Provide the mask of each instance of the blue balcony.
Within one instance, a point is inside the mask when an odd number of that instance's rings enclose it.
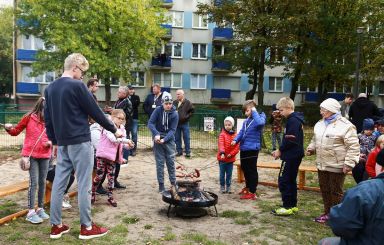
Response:
[[[305,95],[305,102],[310,102],[308,103],[314,102],[318,102],[319,94],[318,92],[306,92]],[[328,98],[332,98],[337,100],[340,101],[344,100],[345,96],[345,94],[343,93],[328,93],[326,97]]]
[[[173,4],[173,0],[163,0],[162,7],[168,8],[172,8]]]
[[[40,94],[39,84],[37,83],[19,82],[17,82],[16,85],[16,93],[31,94]]]
[[[167,56],[164,54],[160,54],[155,57],[152,57],[151,67],[152,69],[161,70],[170,70],[171,68],[171,57]]]
[[[235,1],[233,0],[214,0],[214,6],[220,6],[227,3],[232,3]]]
[[[213,41],[228,41],[233,39],[233,29],[231,28],[219,28],[215,27],[213,31]]]
[[[21,61],[36,61],[36,56],[37,50],[18,49],[17,49],[16,54],[16,60]]]
[[[214,72],[229,72],[231,69],[231,64],[225,61],[213,61],[212,64],[212,69],[210,69]]]
[[[171,39],[172,37],[172,25],[166,24],[161,24],[161,27],[165,29],[166,31],[165,36],[164,34],[163,39]]]
[[[230,101],[231,97],[231,90],[229,89],[211,89],[211,102],[222,102],[226,103]]]

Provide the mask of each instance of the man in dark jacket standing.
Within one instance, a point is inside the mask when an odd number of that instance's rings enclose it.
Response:
[[[329,224],[335,235],[340,237],[324,238],[317,244],[324,245],[341,245],[348,244],[352,245],[369,244],[376,245],[383,244],[384,238],[384,154],[384,150],[381,150],[377,156],[376,161],[376,178],[362,182],[356,186],[348,190],[345,194],[342,203],[339,204],[331,208],[330,215]]]
[[[146,114],[150,117],[154,110],[158,107],[162,105],[162,101],[161,99],[162,97],[161,88],[159,84],[156,83],[152,85],[152,93],[147,96],[144,102],[143,107],[144,110]]]
[[[358,97],[352,104],[350,107],[349,112],[349,119],[355,126],[357,130],[357,133],[361,133],[362,129],[363,120],[367,118],[372,118],[374,121],[379,119],[381,116],[377,106],[372,101],[368,100],[367,96],[365,93],[361,93]]]
[[[178,125],[176,130],[175,139],[177,154],[177,156],[181,156],[183,153],[181,135],[183,135],[183,141],[184,141],[186,157],[189,158],[191,153],[190,148],[190,139],[189,120],[192,115],[194,111],[193,105],[190,101],[185,98],[184,91],[180,89],[176,91],[176,96],[177,100],[174,101],[173,104],[175,106],[178,113],[179,117]]]
[[[136,154],[137,144],[138,123],[139,119],[138,114],[138,108],[140,104],[140,98],[139,96],[135,94],[135,90],[133,86],[132,85],[128,85],[128,89],[129,95],[128,97],[132,104],[133,113],[132,114],[132,123],[130,127],[129,132],[127,130],[127,134],[131,133],[132,140],[134,143],[134,147],[131,151],[130,155],[133,156],[137,155]]]
[[[122,132],[116,128],[112,122],[108,120],[97,104],[85,85],[81,80],[89,66],[88,62],[82,54],[75,53],[70,55],[65,59],[64,66],[64,71],[61,77],[52,82],[44,91],[46,102],[44,113],[47,135],[54,145],[58,145],[58,153],[55,178],[52,189],[50,212],[51,229],[50,238],[55,239],[59,238],[65,233],[69,232],[69,226],[62,223],[62,206],[63,196],[71,174],[74,169],[78,185],[78,199],[80,214],[80,239],[89,239],[105,235],[109,231],[105,228],[99,227],[92,222],[91,215],[91,201],[92,175],[94,156],[94,152],[90,140],[90,132],[88,118],[90,116],[105,129],[114,133],[116,137],[122,137]]]

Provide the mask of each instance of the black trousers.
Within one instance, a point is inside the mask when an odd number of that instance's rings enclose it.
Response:
[[[47,180],[53,183],[55,176],[55,167],[56,167],[54,164],[53,168],[50,169],[47,174],[46,180]],[[75,179],[74,172],[75,171],[73,171],[70,176],[70,178],[68,182],[68,184],[65,191],[65,194],[67,194],[69,189],[73,183]]]
[[[297,180],[296,182],[299,167],[301,163],[302,159],[301,156],[300,158],[292,159],[286,161],[282,161],[278,179],[278,183],[279,189],[281,193],[283,205],[284,208],[289,208],[296,207],[297,205]]]
[[[257,150],[252,150],[250,151],[240,151],[240,155],[241,167],[243,171],[247,188],[248,188],[251,193],[256,193],[256,191],[258,183],[258,179],[257,162],[259,151]]]
[[[357,184],[363,181],[368,179],[369,176],[368,175],[365,169],[366,161],[364,160],[360,160],[358,164],[356,164],[354,168],[352,170],[352,174],[354,178],[354,179]]]

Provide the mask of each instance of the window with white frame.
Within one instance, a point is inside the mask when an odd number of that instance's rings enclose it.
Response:
[[[284,58],[283,54],[283,50],[282,49],[274,48],[276,47],[271,47],[270,50],[270,61],[273,62],[283,62],[285,58]]]
[[[283,92],[283,78],[281,77],[270,77],[269,80],[269,91],[272,92]]]
[[[379,81],[379,86],[378,91],[379,89],[379,94],[382,95],[384,94],[384,81]]]
[[[207,22],[208,16],[206,15],[198,15],[197,13],[193,13],[193,28],[208,29],[208,20]]]
[[[30,50],[34,50],[45,49],[44,42],[42,41],[43,40],[32,35],[22,35],[22,48],[25,49]]]
[[[154,73],[153,82],[161,85],[161,87],[180,88],[182,87],[182,74],[180,73]]]
[[[213,48],[215,49],[213,51],[215,56],[223,56],[225,53],[225,46],[221,44],[215,44]]]
[[[182,43],[176,42],[174,43],[169,43],[165,45],[165,53],[172,58],[182,58]]]
[[[206,89],[207,77],[206,75],[202,74],[191,74],[191,89]]]
[[[169,11],[168,14],[171,20],[171,23],[172,27],[183,27],[184,25],[184,20],[183,22],[184,17],[184,13],[180,11]]]
[[[32,69],[31,65],[22,65],[21,68],[21,82],[38,83],[49,83],[54,81],[55,79],[55,72],[46,72],[35,77],[31,76]]]
[[[192,58],[195,59],[207,59],[207,44],[201,44],[193,43],[192,46]]]
[[[144,82],[145,80],[145,73],[143,72],[137,71],[133,71],[135,72],[131,72],[131,74],[133,82],[131,82],[131,85],[134,86],[138,87],[142,87],[146,84]]]
[[[295,92],[307,92],[308,89],[306,85],[302,84],[298,84],[297,91]]]

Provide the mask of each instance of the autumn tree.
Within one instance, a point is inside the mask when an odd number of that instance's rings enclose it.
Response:
[[[13,9],[9,7],[5,8],[0,8],[0,67],[0,97],[6,94],[10,94],[12,91],[12,76],[13,72],[12,66],[13,54],[12,50],[13,38]]]

